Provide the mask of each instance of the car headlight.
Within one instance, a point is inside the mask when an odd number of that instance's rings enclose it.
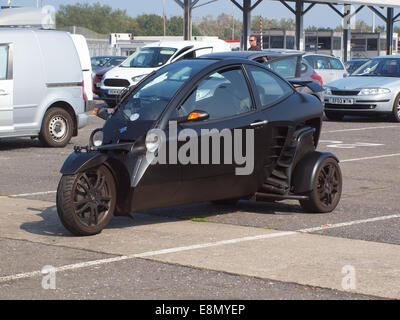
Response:
[[[144,78],[147,74],[143,74],[143,75],[136,76],[131,78],[134,83],[138,82]]]
[[[384,88],[364,88],[363,90],[362,88],[358,95],[376,95],[388,93],[392,92],[389,90],[391,89]]]
[[[325,91],[325,94],[328,95],[332,95],[332,93],[331,88],[327,87],[324,87]]]
[[[102,145],[103,143],[103,136],[104,138],[103,132],[101,128],[98,128],[93,131],[90,136],[89,142],[91,146],[98,147]]]

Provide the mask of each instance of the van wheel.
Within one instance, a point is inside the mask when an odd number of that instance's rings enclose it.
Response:
[[[42,124],[41,130],[39,136],[40,141],[46,146],[53,147],[64,147],[70,140],[72,136],[73,130],[73,121],[71,115],[64,109],[57,107],[55,107],[48,110],[45,115]]]

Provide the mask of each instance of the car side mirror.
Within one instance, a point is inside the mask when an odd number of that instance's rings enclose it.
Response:
[[[107,109],[106,107],[102,107],[98,108],[95,108],[93,112],[93,114],[104,120],[107,120],[109,118],[110,114]]]
[[[206,111],[198,110],[194,110],[186,117],[182,117],[178,119],[178,123],[192,122],[197,121],[201,121],[209,119],[209,115]]]

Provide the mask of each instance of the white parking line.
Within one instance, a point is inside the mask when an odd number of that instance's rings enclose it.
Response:
[[[55,193],[58,191],[44,191],[44,192],[28,193],[23,194],[9,195],[9,197],[22,197],[31,196],[42,195]]]
[[[74,270],[87,267],[106,264],[137,258],[144,258],[158,255],[193,250],[202,248],[213,247],[229,244],[233,244],[248,241],[252,241],[256,240],[274,238],[278,237],[294,235],[298,233],[308,233],[328,229],[330,229],[377,221],[381,221],[396,218],[400,218],[400,214],[384,216],[361,220],[357,220],[341,223],[334,224],[312,228],[302,229],[294,231],[279,232],[239,238],[219,241],[172,248],[129,255],[125,255],[111,258],[96,260],[73,264],[63,266],[54,268],[55,273],[68,270]],[[34,272],[29,272],[0,277],[0,283],[21,279],[31,278],[37,276],[42,275],[42,271],[32,271]]]
[[[346,162],[358,161],[374,159],[383,158],[391,157],[400,156],[400,153],[396,153],[398,154],[391,154],[375,156],[359,158],[349,159],[344,160],[340,160],[341,163]]]
[[[323,131],[322,133],[328,133],[343,132],[354,131],[371,130],[378,129],[395,128],[400,128],[400,125],[396,125],[398,126],[389,126],[371,127],[356,128],[348,129],[343,129],[327,131]]]

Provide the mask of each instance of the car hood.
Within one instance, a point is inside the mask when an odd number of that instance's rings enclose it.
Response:
[[[391,87],[395,86],[399,86],[400,82],[400,79],[392,77],[387,77],[365,76],[349,76],[351,77],[336,80],[325,85],[327,87],[339,89],[344,90],[348,90],[364,88]]]
[[[146,134],[154,125],[155,121],[130,121],[121,115],[120,111],[116,109],[116,113],[105,122],[102,129],[104,134],[104,140],[105,144],[131,141],[135,141]]]
[[[128,68],[117,66],[119,67],[115,67],[109,71],[105,74],[105,78],[115,78],[126,79],[130,81],[131,81],[131,78],[137,76],[142,75],[146,75],[157,69],[158,68]]]

